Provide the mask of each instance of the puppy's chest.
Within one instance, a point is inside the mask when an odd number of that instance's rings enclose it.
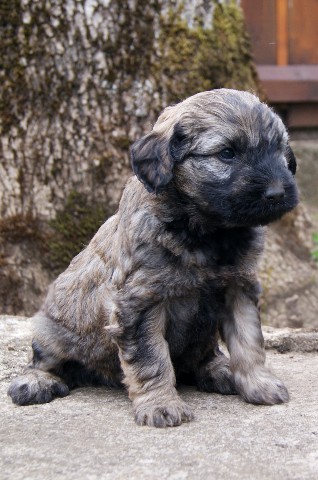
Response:
[[[229,276],[240,274],[244,275],[244,271],[250,268],[252,260],[253,241],[254,237],[249,234],[247,235],[241,232],[241,236],[236,232],[231,232],[221,231],[205,237],[196,242],[188,242],[180,256],[179,266],[185,270],[185,274],[197,274],[198,278],[204,281],[213,278],[225,279]]]

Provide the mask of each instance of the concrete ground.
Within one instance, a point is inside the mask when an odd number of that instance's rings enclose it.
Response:
[[[40,479],[129,480],[151,479],[190,480],[194,479],[313,480],[318,479],[318,332],[280,331],[269,329],[266,336],[267,344],[271,349],[267,351],[268,362],[277,375],[283,379],[289,389],[291,397],[289,404],[268,407],[246,404],[238,397],[202,393],[187,387],[180,390],[181,397],[191,405],[196,418],[192,423],[165,430],[136,426],[133,419],[131,405],[125,392],[98,388],[83,388],[73,391],[70,396],[44,405],[21,407],[14,406],[5,394],[11,378],[20,372],[28,357],[31,332],[30,320],[14,317],[0,317],[0,480]]]

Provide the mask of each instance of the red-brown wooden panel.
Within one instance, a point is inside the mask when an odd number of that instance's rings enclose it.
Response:
[[[298,105],[293,105],[288,109],[287,120],[287,124],[289,128],[298,127],[296,128],[303,127],[316,127],[317,129],[318,123],[318,104],[296,104]]]
[[[289,7],[288,0],[276,0],[276,21],[277,55],[277,64],[283,66],[288,65],[289,61],[288,29]]]
[[[241,0],[241,5],[243,9],[247,28],[251,37],[255,61],[259,64],[276,64],[277,55],[276,36],[276,0]]]
[[[293,0],[289,2],[289,14],[288,18],[289,22],[289,64],[318,64],[318,0]]]
[[[265,91],[271,103],[286,103],[309,102],[318,102],[318,65],[297,65],[285,67],[279,66],[258,66],[258,73]]]

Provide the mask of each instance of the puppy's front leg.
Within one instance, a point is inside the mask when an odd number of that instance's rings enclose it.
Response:
[[[256,287],[257,283],[248,283],[241,287],[233,286],[229,288],[226,300],[229,313],[223,322],[223,335],[230,354],[230,367],[233,373],[236,389],[247,402],[258,404],[266,404],[270,405],[289,401],[288,391],[282,382],[278,379],[264,366],[265,362],[265,354],[264,343],[257,305],[257,301],[258,297]]]
[[[170,356],[168,344],[164,338],[163,331],[163,319],[164,311],[160,305],[141,312],[137,315],[130,312],[121,312],[118,322],[119,326],[118,333],[115,332],[114,338],[119,348],[119,355],[124,375],[124,381],[128,388],[129,396],[133,402],[136,424],[141,425],[146,425],[158,427],[176,426],[189,421],[193,418],[190,408],[179,397],[175,387],[176,379]]]

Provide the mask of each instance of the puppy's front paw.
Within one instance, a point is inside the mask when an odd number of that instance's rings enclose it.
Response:
[[[177,426],[184,422],[188,422],[193,419],[193,415],[188,405],[180,399],[178,398],[161,403],[147,402],[139,404],[135,409],[135,420],[138,425],[146,425],[160,428]]]
[[[264,366],[247,373],[235,372],[234,376],[236,389],[247,402],[255,404],[272,405],[288,402],[289,398],[289,394],[284,384],[267,369]]]

